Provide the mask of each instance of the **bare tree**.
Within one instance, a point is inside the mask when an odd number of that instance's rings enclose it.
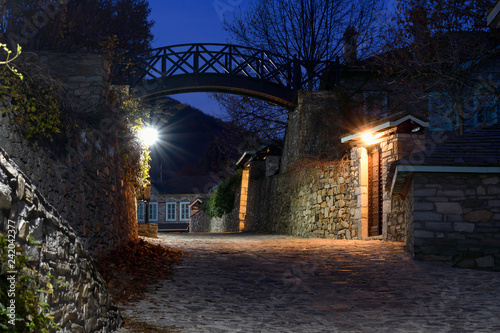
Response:
[[[235,15],[232,21],[225,21],[225,27],[235,43],[276,53],[291,59],[296,58],[301,64],[305,75],[309,78],[316,77],[316,81],[309,81],[308,90],[318,86],[318,76],[314,73],[321,73],[333,65],[337,58],[346,62],[356,57],[362,58],[372,54],[375,48],[378,17],[384,6],[384,0],[254,0],[247,11]],[[231,120],[244,125],[249,129],[279,136],[284,133],[288,110],[255,101],[247,98],[225,97],[218,95],[216,98]]]
[[[488,125],[496,120],[496,104],[498,104],[500,74],[496,69],[499,64],[499,29],[486,27],[486,13],[494,4],[494,0],[397,0],[394,17],[385,35],[385,53],[380,57],[389,75],[411,86],[411,91],[417,100],[422,100],[424,105],[428,105],[430,119],[434,126],[445,129],[452,129],[462,135],[468,126]]]
[[[238,129],[243,132],[259,136],[266,141],[272,141],[279,142],[283,140],[287,123],[287,110],[281,107],[270,104],[266,102],[248,97],[242,97],[233,95],[221,94],[212,94],[213,98],[219,103],[224,110],[225,114],[225,120],[233,124]]]
[[[347,29],[354,30],[357,36],[358,52],[361,57],[368,55],[373,48],[375,40],[373,32],[376,24],[378,15],[383,7],[384,0],[255,0],[248,11],[235,16],[234,21],[225,23],[226,28],[236,42],[251,47],[259,48],[291,58],[296,57],[308,71],[321,71],[338,57],[343,58],[344,54],[344,36]]]

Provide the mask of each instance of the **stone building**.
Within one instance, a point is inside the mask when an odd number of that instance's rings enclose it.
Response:
[[[430,133],[426,136],[425,151],[417,152],[393,164],[388,174],[388,192],[395,203],[404,208],[406,235],[405,239],[409,251],[418,259],[444,260],[464,268],[491,268],[500,269],[500,123],[491,126],[471,131],[462,136],[447,132],[438,136],[434,133]]]
[[[269,232],[308,237],[321,237],[343,239],[374,239],[403,242],[415,259],[443,260],[460,267],[500,270],[500,161],[497,154],[500,147],[498,97],[482,94],[483,81],[498,89],[500,69],[496,63],[483,66],[470,95],[464,96],[462,117],[452,116],[444,95],[431,91],[419,91],[428,98],[414,99],[405,86],[390,86],[386,80],[378,80],[378,70],[371,70],[369,65],[352,63],[325,75],[322,84],[325,90],[313,92],[299,92],[297,108],[289,114],[284,147],[281,155],[263,151],[246,153],[238,164],[245,168],[235,210],[223,219],[233,222],[209,221],[205,229],[225,231],[224,227],[238,225],[238,230],[254,232]],[[461,138],[453,133],[454,128],[463,131]]]
[[[310,158],[305,153],[322,151],[325,143],[331,142],[328,129],[320,128],[327,123],[315,121],[316,113],[311,111],[311,104],[301,106],[290,115],[284,151],[282,157],[266,150],[245,153],[238,163],[245,168],[235,211],[224,218],[233,220],[230,226],[239,225],[239,230],[254,232],[273,232],[308,237],[321,237],[343,239],[374,239],[403,242],[416,259],[443,260],[460,267],[500,270],[500,126],[494,121],[488,126],[470,130],[460,137],[450,132],[434,130],[425,118],[413,114],[397,113],[369,122],[348,134],[333,138],[343,145],[344,157],[333,161]],[[313,92],[315,107],[321,106],[321,99],[327,104],[335,100],[329,92]],[[302,102],[311,100],[307,93],[301,93]],[[319,136],[313,142],[308,136]]]
[[[158,231],[189,231],[189,226],[191,215],[196,211],[192,211],[192,207],[205,199],[209,189],[216,185],[211,176],[181,176],[162,182],[153,182],[151,188],[151,198],[149,202],[149,217],[148,222],[158,225]],[[138,223],[145,222],[145,202],[138,202]]]

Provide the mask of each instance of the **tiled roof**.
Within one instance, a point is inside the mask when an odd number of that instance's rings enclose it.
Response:
[[[421,163],[415,163],[415,158],[400,162],[404,164],[434,165],[439,166],[500,166],[500,124],[496,124],[492,126],[478,129],[473,131],[467,132],[462,136],[458,136],[450,132],[444,132],[438,133],[428,132],[426,136],[426,146],[427,150],[424,154],[425,158],[421,159]],[[413,161],[413,163],[407,163]]]
[[[492,126],[478,129],[473,131],[467,132],[462,136],[458,136],[452,132],[437,132],[430,131],[426,133],[426,151],[412,154],[392,164],[387,177],[387,185],[391,190],[391,196],[400,194],[404,190],[408,175],[414,172],[480,172],[492,172],[497,173],[500,168],[500,124],[496,124]]]
[[[153,182],[152,185],[155,190],[161,194],[199,194],[201,195],[206,194],[215,186],[221,181],[212,176],[179,176],[167,180],[160,183],[158,182]]]

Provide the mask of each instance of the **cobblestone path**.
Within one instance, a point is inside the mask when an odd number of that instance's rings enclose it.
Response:
[[[272,235],[237,234],[164,234],[156,241],[187,252],[188,256],[178,268],[173,281],[165,281],[143,300],[121,309],[123,316],[137,322],[147,323],[158,328],[160,332],[186,333],[191,332],[248,332],[298,332],[500,332],[500,273],[455,269],[439,263],[415,262],[404,251],[401,244],[376,241],[350,241],[319,239],[309,239]],[[119,332],[133,332],[123,329]]]

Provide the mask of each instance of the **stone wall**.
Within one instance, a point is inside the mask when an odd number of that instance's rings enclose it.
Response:
[[[202,208],[197,212],[191,216],[190,223],[190,232],[195,233],[209,233],[232,232],[239,232],[239,209],[241,188],[239,186],[235,192],[234,208],[232,212],[221,217],[210,217]]]
[[[238,208],[237,208],[229,214],[227,214],[222,217],[212,217],[208,216],[204,210],[200,210],[191,217],[190,224],[190,232],[195,233],[216,233],[235,232],[239,232]]]
[[[31,54],[29,56],[33,66],[39,66],[45,74],[59,82],[64,88],[64,90],[72,104],[73,111],[80,113],[88,113],[92,114],[97,112],[101,106],[107,102],[109,86],[108,82],[109,72],[109,67],[101,55],[93,54],[59,53],[49,52],[39,52],[35,55]]]
[[[384,223],[383,234],[383,238],[389,241],[405,242],[407,233],[406,227],[408,219],[411,219],[411,214],[408,214],[408,203],[403,200],[399,200],[391,198],[390,187],[391,183],[387,181],[390,173],[390,167],[394,162],[409,156],[416,156],[421,152],[425,150],[425,137],[423,134],[405,133],[392,133],[384,141],[380,143],[381,153],[381,170],[383,189],[383,219]]]
[[[37,187],[71,225],[82,239],[85,247],[96,257],[137,236],[135,195],[132,186],[124,181],[123,161],[121,156],[119,143],[97,131],[88,130],[69,134],[68,142],[61,145],[44,146],[24,139],[11,127],[8,117],[5,113],[0,120],[0,145],[29,177]]]
[[[22,138],[11,124],[8,113],[3,113],[0,119],[0,145],[31,180],[57,210],[71,225],[80,237],[85,247],[95,257],[99,257],[120,244],[137,237],[137,229],[135,196],[132,186],[125,182],[124,163],[121,152],[123,147],[117,133],[102,114],[96,118],[97,124],[93,127],[84,122],[66,133],[62,133],[58,139],[53,142],[33,142]],[[76,88],[72,90],[74,104],[88,112],[92,106],[94,111],[101,110],[106,106],[95,103],[103,103],[103,94],[107,97],[107,78],[106,63],[100,56],[92,55],[45,54],[40,57],[40,64],[47,63],[54,67],[45,68],[48,73],[58,73],[54,79],[60,80],[61,84],[84,89],[79,99],[76,95],[80,92]],[[75,74],[82,79],[74,80]],[[93,74],[87,81],[84,77]]]
[[[500,175],[462,174],[429,174],[418,174],[413,179],[414,217],[413,226],[414,254],[416,259],[439,260],[450,262],[459,267],[470,268],[490,269],[500,271]]]
[[[281,174],[291,169],[296,162],[304,158],[312,157],[327,156],[330,158],[340,158],[343,154],[343,147],[340,143],[340,136],[347,131],[343,126],[342,120],[339,114],[339,104],[334,94],[329,91],[323,91],[311,92],[299,91],[298,96],[298,106],[296,110],[289,113],[284,148],[281,163]]]
[[[337,162],[315,164],[314,162],[307,167],[271,177],[262,177],[262,170],[260,174],[251,174],[249,190],[249,209],[245,223],[245,230],[252,231],[263,231],[307,237],[323,237],[343,239],[359,239],[359,215],[356,207],[358,199],[355,188],[357,186],[356,175],[350,160],[345,160],[341,163]],[[249,165],[251,171],[253,165]]]
[[[15,230],[17,234],[16,241],[18,246],[22,247],[31,259],[31,263],[42,277],[50,273],[53,277],[49,280],[54,287],[54,291],[48,298],[48,303],[55,318],[56,323],[61,327],[63,332],[110,332],[121,326],[122,320],[117,308],[108,292],[104,281],[96,270],[92,257],[85,249],[84,245],[65,219],[60,216],[55,207],[51,206],[30,179],[11,161],[6,153],[0,149],[0,229],[5,233],[9,230]],[[41,247],[27,241],[29,236],[42,245]],[[56,282],[60,280],[63,284]]]

